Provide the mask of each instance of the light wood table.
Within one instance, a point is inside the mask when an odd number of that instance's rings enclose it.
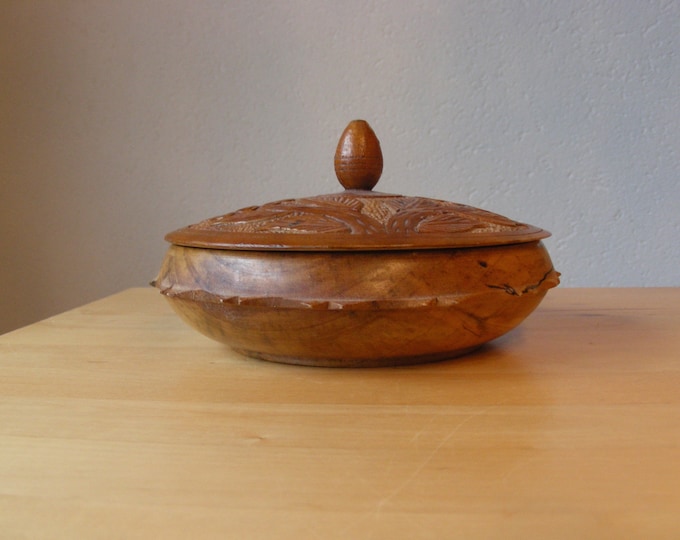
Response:
[[[185,327],[155,290],[132,289],[0,337],[0,538],[4,539],[374,538],[539,538],[543,539],[680,538],[680,289],[561,289],[551,291],[539,309],[518,329],[476,353],[455,360],[415,367],[353,370],[294,367],[243,358]]]

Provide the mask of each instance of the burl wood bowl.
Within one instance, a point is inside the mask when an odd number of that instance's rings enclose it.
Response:
[[[378,140],[366,121],[351,121],[340,138],[335,157],[335,171],[345,191],[328,195],[279,201],[226,214],[169,233],[166,238],[171,244],[154,284],[159,289],[182,319],[199,331],[247,356],[279,362],[317,366],[358,367],[412,364],[442,360],[465,354],[513,329],[535,309],[549,289],[560,282],[541,239],[550,236],[545,230],[465,205],[431,199],[371,192],[382,172],[382,155]]]

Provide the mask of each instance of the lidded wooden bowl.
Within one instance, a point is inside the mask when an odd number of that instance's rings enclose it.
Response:
[[[465,354],[513,329],[535,309],[549,289],[560,283],[542,239],[551,235],[545,230],[465,205],[426,198],[371,192],[382,172],[382,154],[378,140],[367,122],[355,119],[342,133],[335,156],[335,171],[345,190],[339,193],[279,201],[243,209],[176,230],[165,237],[172,244],[153,283],[190,326],[248,356],[280,362],[318,366],[354,367],[411,364],[440,360]]]

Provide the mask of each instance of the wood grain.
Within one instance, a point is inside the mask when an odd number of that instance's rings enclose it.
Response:
[[[472,249],[367,252],[260,252],[216,250],[171,246],[154,283],[168,299],[175,310],[193,328],[250,356],[279,362],[328,367],[375,367],[431,362],[465,354],[517,326],[535,309],[549,289],[559,282],[543,243],[533,243]]]
[[[156,291],[136,288],[0,337],[0,538],[19,538],[255,538],[679,538],[680,529],[680,289],[555,289],[520,328],[465,358],[436,364],[375,370],[337,370],[280,365],[247,359],[185,327]]]
[[[367,122],[363,120],[355,120],[350,122],[343,132],[338,143],[334,159],[334,165],[337,177],[344,188],[349,189],[371,190],[377,184],[383,169],[383,157],[378,138]]]

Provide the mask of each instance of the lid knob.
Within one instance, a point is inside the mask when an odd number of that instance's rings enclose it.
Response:
[[[383,166],[383,160],[379,142],[374,132],[367,122],[363,120],[352,120],[345,129],[340,138],[335,154],[334,163],[336,175],[341,184],[347,189],[371,190],[377,183],[381,175]]]

